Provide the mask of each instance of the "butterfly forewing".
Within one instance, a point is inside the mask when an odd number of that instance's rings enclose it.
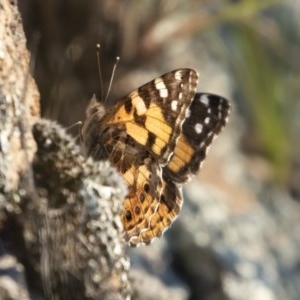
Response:
[[[136,142],[144,146],[156,159],[159,163],[164,164],[168,161],[170,155],[175,147],[176,141],[181,131],[182,123],[185,117],[185,113],[191,102],[195,94],[198,78],[198,74],[194,70],[188,69],[179,69],[165,74],[142,86],[123,99],[119,103],[106,120],[107,126],[123,123],[127,134],[133,138]]]
[[[85,153],[98,160],[109,158],[122,175],[128,186],[128,194],[124,202],[122,217],[125,239],[130,245],[149,244],[154,238],[162,235],[179,213],[182,204],[181,185],[192,175],[197,173],[205,157],[208,146],[226,123],[229,111],[229,104],[227,100],[219,96],[208,94],[195,94],[198,77],[197,71],[189,69],[180,69],[165,74],[142,86],[124,98],[105,113],[102,105],[92,101],[87,110],[87,120],[83,123],[82,136]]]

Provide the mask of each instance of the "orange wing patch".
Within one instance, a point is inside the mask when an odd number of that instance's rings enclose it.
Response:
[[[187,164],[189,164],[192,159],[193,155],[195,152],[193,148],[189,145],[186,139],[183,135],[180,135],[175,148],[174,153],[169,162],[167,166],[172,172],[177,173],[180,169],[184,168]]]
[[[135,92],[128,96],[128,98],[125,102],[125,105],[120,106],[116,113],[107,121],[107,124],[125,123],[126,133],[132,137],[138,144],[145,146],[148,144],[153,153],[158,156],[162,156],[172,137],[173,130],[165,118],[160,107],[154,103],[151,103],[147,108],[143,99]]]

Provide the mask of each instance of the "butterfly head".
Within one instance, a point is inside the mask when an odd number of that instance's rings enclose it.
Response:
[[[81,130],[81,142],[83,154],[86,156],[90,156],[92,151],[96,146],[98,142],[97,136],[98,136],[101,126],[103,122],[103,116],[105,115],[106,111],[105,107],[97,100],[94,94],[88,105],[86,111],[86,119],[83,123]]]
[[[95,95],[93,95],[90,101],[90,102],[87,107],[86,112],[86,116],[87,120],[92,117],[96,115],[97,119],[101,118],[104,116],[105,112],[106,111],[104,106],[98,101]]]

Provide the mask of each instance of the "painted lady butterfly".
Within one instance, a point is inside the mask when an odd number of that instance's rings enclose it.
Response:
[[[125,200],[122,220],[125,232],[125,238],[132,247],[141,243],[149,244],[153,238],[161,236],[180,212],[182,202],[181,185],[198,172],[202,162],[205,158],[208,147],[216,136],[226,124],[230,106],[228,100],[219,96],[203,93],[196,93],[198,78],[197,72],[191,69],[179,69],[165,74],[142,86],[120,100],[117,104],[106,111],[102,104],[93,99],[87,109],[87,118],[83,125],[82,130],[83,147],[86,155],[91,156],[96,160],[109,159],[122,175],[128,186],[128,194]]]

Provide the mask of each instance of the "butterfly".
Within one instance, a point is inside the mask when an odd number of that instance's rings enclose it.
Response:
[[[216,95],[205,93],[196,93],[198,74],[195,70],[184,68],[169,72],[147,83],[121,99],[117,104],[106,110],[104,106],[93,98],[87,108],[87,117],[82,127],[82,142],[84,151],[87,156],[91,156],[96,160],[109,159],[123,177],[128,187],[128,193],[123,206],[122,219],[125,240],[132,246],[136,246],[140,244],[148,244],[155,238],[161,236],[179,214],[183,202],[181,190],[183,184],[189,180],[191,176],[197,174],[202,163],[206,156],[207,150],[213,140],[227,123],[230,107],[228,100]]]

